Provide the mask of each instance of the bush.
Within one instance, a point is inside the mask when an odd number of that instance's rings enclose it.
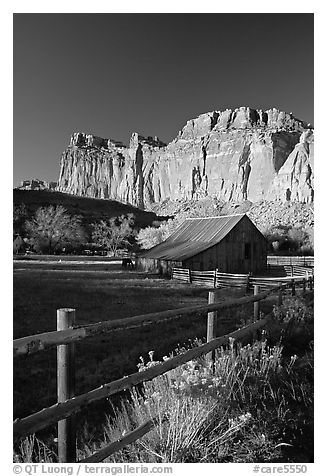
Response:
[[[227,349],[216,350],[215,368],[214,373],[204,358],[189,362],[165,374],[145,383],[142,391],[132,390],[130,400],[125,401],[122,408],[116,411],[115,416],[108,419],[105,429],[105,442],[113,441],[153,418],[159,416],[159,424],[142,438],[108,458],[106,462],[162,462],[249,462],[296,461],[299,456],[285,451],[292,447],[300,448],[302,461],[310,461],[312,450],[308,432],[304,440],[301,436],[303,430],[312,431],[312,382],[300,375],[295,366],[296,356],[283,360],[281,344],[269,348],[265,340],[244,346],[236,345],[232,338]],[[150,360],[146,363],[142,358],[138,369],[142,371],[159,363],[153,359],[153,352],[149,352]],[[97,445],[88,446],[87,454],[97,450]]]
[[[272,227],[266,230],[264,234],[267,239],[271,251],[276,252],[289,252],[305,254],[313,254],[314,247],[313,236],[313,229],[309,228],[303,229],[304,228],[281,226],[279,227]]]
[[[304,353],[308,348],[312,347],[314,335],[314,313],[312,307],[307,305],[304,298],[300,297],[293,297],[284,300],[283,306],[274,306],[273,311],[273,316],[274,318],[270,325],[275,330],[271,332],[271,338],[275,339],[279,336],[287,354],[291,354],[295,353],[300,355]]]

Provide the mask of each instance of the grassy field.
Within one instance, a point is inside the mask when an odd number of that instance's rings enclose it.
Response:
[[[208,298],[208,290],[182,283],[174,282],[134,271],[123,271],[119,262],[76,264],[28,261],[14,261],[14,339],[42,332],[56,330],[56,309],[64,307],[76,308],[76,324],[80,325],[170,309],[206,303]],[[112,380],[136,371],[140,356],[146,356],[149,350],[154,350],[157,358],[167,355],[178,346],[196,338],[203,338],[206,333],[206,315],[183,317],[159,324],[145,326],[141,328],[94,337],[77,344],[76,394],[83,393]],[[56,350],[49,350],[28,357],[23,356],[14,360],[14,418],[23,417],[56,402]],[[79,423],[81,429],[87,420],[96,432],[98,422],[109,409],[109,402],[105,401],[91,406],[80,414]],[[233,330],[239,314],[234,311],[224,315],[229,323],[223,330]],[[223,297],[231,297],[243,295],[241,291],[234,290],[228,293],[222,292]]]
[[[208,289],[151,276],[132,270],[122,270],[119,261],[92,262],[89,258],[86,263],[31,259],[14,261],[14,338],[56,329],[56,308],[71,307],[76,309],[76,324],[80,325],[170,309],[207,303]],[[312,448],[308,446],[304,435],[308,431],[312,434],[311,413],[311,372],[309,364],[308,381],[301,380],[308,368],[307,360],[299,359],[300,364],[294,375],[289,373],[288,359],[293,359],[292,355],[305,352],[312,337],[302,316],[308,311],[302,311],[303,305],[300,297],[277,311],[275,323],[268,332],[268,346],[280,341],[280,322],[284,322],[284,348],[285,384],[280,374],[268,378],[269,391],[273,398],[264,402],[260,408],[260,398],[254,407],[251,402],[257,377],[261,383],[261,375],[256,377],[244,374],[249,381],[248,391],[244,386],[241,400],[235,397],[235,403],[223,400],[227,406],[223,411],[226,418],[236,410],[245,413],[254,410],[260,412],[253,419],[256,430],[244,434],[244,445],[259,446],[248,460],[280,460],[284,455],[273,455],[273,448],[284,440],[284,434],[290,434],[289,439],[294,439],[294,451],[288,454],[288,461],[307,461],[311,459]],[[147,362],[149,351],[155,351],[154,360],[159,360],[184,345],[188,347],[194,344],[194,339],[204,339],[206,332],[206,315],[193,315],[126,331],[121,331],[84,340],[76,344],[76,394],[84,393],[103,384],[136,371],[141,357]],[[56,402],[56,350],[49,350],[29,356],[22,356],[14,360],[14,418],[26,416]],[[78,414],[78,436],[80,456],[96,448],[104,436],[104,430],[110,432],[110,440],[115,426],[106,427],[106,415],[110,418],[117,414],[117,409],[121,408],[124,393],[90,405]],[[219,334],[224,334],[239,327],[252,318],[253,308],[252,304],[219,313]],[[38,437],[45,442],[47,450],[56,452],[56,426],[38,433]],[[219,462],[234,461],[239,457],[244,462],[243,456],[231,456],[234,443],[230,440]],[[219,298],[225,299],[243,296],[243,290],[219,290]],[[276,295],[260,304],[264,313],[271,311],[276,301]],[[270,426],[275,433],[270,435],[269,451],[260,439],[261,433],[270,431]],[[135,460],[134,450],[126,455],[127,460],[133,461],[144,456],[138,447],[134,449],[138,455]],[[217,462],[216,450],[209,456],[203,453],[203,459]],[[196,399],[189,402],[181,396],[183,405],[196,404]],[[191,461],[196,455],[188,456],[183,454],[183,461]],[[130,424],[126,415],[121,424],[127,428]],[[180,454],[168,457],[173,461],[180,461]],[[281,410],[289,415],[288,420],[280,416]],[[289,387],[292,391],[288,400],[284,399]],[[267,353],[260,351],[259,363]],[[267,390],[257,388],[258,396]],[[246,390],[250,394],[242,404]],[[299,388],[299,396],[294,394],[294,388]],[[28,457],[23,457],[22,461],[30,461]],[[264,447],[267,455],[261,456]],[[129,413],[135,411],[134,407],[130,407]],[[221,422],[220,412],[216,420]],[[243,379],[238,386],[243,388]],[[177,428],[173,422],[172,431]],[[117,438],[122,430],[118,428]],[[123,461],[125,455],[118,455]]]

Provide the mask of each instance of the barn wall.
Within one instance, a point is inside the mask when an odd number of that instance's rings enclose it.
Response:
[[[247,273],[251,272],[254,274],[262,272],[266,269],[267,253],[267,247],[266,240],[249,219],[245,216],[221,242],[199,254],[183,262],[183,267],[195,270],[211,270],[217,268],[220,272],[237,273]]]
[[[173,267],[181,267],[183,262],[175,261],[169,261],[157,259],[148,258],[144,258],[138,257],[136,260],[136,268],[143,271],[148,272],[154,273],[162,275],[170,275]]]

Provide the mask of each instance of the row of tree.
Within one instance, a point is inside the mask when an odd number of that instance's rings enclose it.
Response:
[[[123,215],[109,219],[108,221],[102,220],[91,225],[91,234],[87,233],[82,223],[82,217],[77,215],[71,216],[63,206],[51,206],[38,208],[32,218],[28,218],[28,214],[25,206],[21,205],[14,208],[14,234],[22,236],[24,240],[34,251],[47,254],[78,251],[86,247],[91,242],[95,246],[115,256],[119,248],[129,247],[135,239],[135,231],[133,227],[135,222],[135,217],[133,214]]]
[[[307,227],[308,228],[300,227],[285,226],[279,225],[281,226],[273,226],[265,230],[264,234],[268,242],[270,252],[279,253],[299,253],[305,255],[312,255],[314,252],[314,233],[313,228]]]
[[[94,223],[86,230],[82,223],[82,217],[75,215],[71,216],[63,206],[39,207],[33,217],[29,217],[25,206],[21,205],[14,208],[14,234],[22,236],[29,246],[37,252],[52,254],[53,253],[80,251],[91,245],[116,256],[118,249],[125,248],[130,248],[134,245],[142,249],[148,249],[160,243],[173,233],[176,229],[185,219],[185,214],[179,214],[176,218],[161,222],[154,221],[150,227],[139,230],[135,228],[135,218],[133,214],[123,215]],[[304,229],[299,227],[282,226],[268,228],[264,233],[270,248],[269,252],[313,254],[313,232],[311,228]]]

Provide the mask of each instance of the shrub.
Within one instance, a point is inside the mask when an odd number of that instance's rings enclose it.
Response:
[[[312,307],[307,305],[304,298],[300,297],[293,297],[284,300],[283,306],[274,306],[273,311],[274,320],[271,324],[272,327],[275,326],[272,335],[275,339],[278,334],[285,348],[286,353],[290,354],[294,353],[301,354],[313,344],[314,330],[314,315]]]
[[[295,366],[296,356],[283,360],[281,345],[268,347],[266,340],[244,346],[236,345],[232,338],[227,349],[220,348],[216,352],[214,373],[204,358],[189,362],[144,384],[142,391],[132,390],[130,400],[125,401],[122,409],[107,421],[105,429],[105,441],[114,441],[151,418],[159,415],[159,424],[141,439],[108,458],[110,462],[236,462],[290,461],[293,456],[288,457],[284,450],[295,445],[308,445],[307,435],[305,442],[300,439],[301,428],[311,423],[312,385],[299,375]],[[142,359],[138,370],[142,371],[158,363],[150,352],[150,359],[147,363]],[[309,461],[312,449],[306,446],[305,450]]]
[[[311,228],[290,227],[284,226],[279,226],[277,227],[269,227],[264,233],[268,241],[271,251],[278,252],[286,251],[287,252],[300,252],[303,254],[312,254],[314,246],[313,237],[313,229]]]

